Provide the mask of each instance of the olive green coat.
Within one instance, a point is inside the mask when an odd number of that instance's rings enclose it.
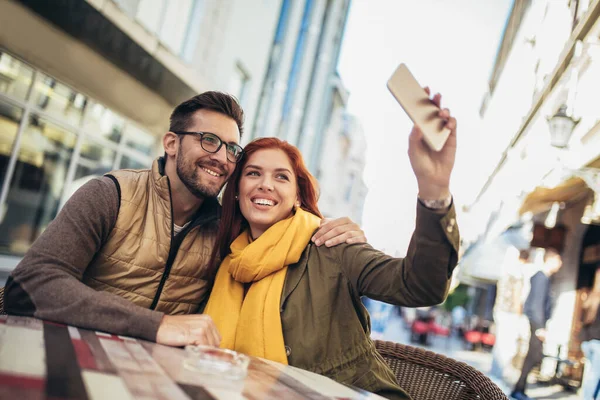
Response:
[[[401,306],[415,307],[436,305],[444,301],[448,291],[451,274],[457,262],[459,235],[455,220],[455,211],[453,207],[447,212],[440,213],[427,209],[419,203],[417,207],[417,222],[406,258],[394,258],[374,249],[368,244],[344,244],[330,248],[309,244],[298,263],[289,266],[281,298],[281,319],[288,360],[290,365],[321,374],[343,383],[374,392],[389,398],[409,398],[397,384],[393,374],[376,351],[370,336],[370,318],[360,299],[363,296]]]

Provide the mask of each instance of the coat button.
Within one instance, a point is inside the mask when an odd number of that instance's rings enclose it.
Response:
[[[449,221],[449,225],[452,226],[454,226],[456,222],[455,218],[451,218]]]
[[[286,345],[285,348],[286,352],[286,356],[288,356],[288,358],[291,354],[291,347]]]
[[[451,233],[453,231],[453,227],[452,225],[448,225],[446,229],[448,233]]]

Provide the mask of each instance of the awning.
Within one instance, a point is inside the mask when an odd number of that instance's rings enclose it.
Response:
[[[538,187],[535,190],[528,194],[519,210],[520,215],[530,212],[536,214],[549,210],[554,202],[576,202],[590,195],[592,191],[581,178],[573,177],[552,188]]]
[[[520,250],[529,248],[529,243],[531,239],[530,235],[532,225],[529,223],[518,223],[506,229],[500,236],[487,240],[480,240],[476,242],[467,249],[459,261],[460,272],[457,278],[462,282],[473,285],[477,282],[480,286],[496,282],[501,276],[503,272],[502,266],[505,261],[509,247]]]

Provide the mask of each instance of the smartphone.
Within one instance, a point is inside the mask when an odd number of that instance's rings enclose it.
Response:
[[[423,88],[414,77],[405,64],[400,64],[388,81],[387,86],[390,91],[416,126],[420,128],[423,133],[424,140],[433,150],[440,151],[443,147],[450,133],[450,129],[445,127],[445,121],[438,116],[440,109],[430,99],[428,95]]]

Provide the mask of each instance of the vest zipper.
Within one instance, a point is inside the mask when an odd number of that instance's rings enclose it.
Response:
[[[167,279],[170,273],[171,268],[178,251],[179,245],[182,241],[182,238],[178,238],[177,244],[175,243],[174,236],[174,214],[173,210],[172,197],[169,178],[167,176],[167,181],[169,192],[170,206],[171,220],[171,224],[170,237],[171,235],[170,248],[169,253],[166,265],[162,275],[160,283],[152,303],[150,307],[151,310],[155,310],[157,306],[160,297],[164,286]]]

